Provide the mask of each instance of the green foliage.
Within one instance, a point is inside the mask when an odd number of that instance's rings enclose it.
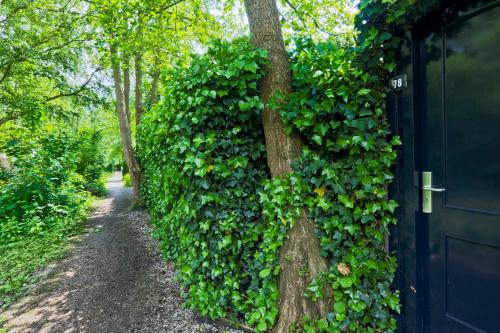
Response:
[[[103,151],[99,149],[101,144],[103,135],[100,131],[85,129],[78,133],[78,144],[76,154],[76,172],[83,177],[84,181],[82,185],[82,189],[89,192],[93,195],[101,198],[107,194],[107,190],[101,176],[104,170],[104,164],[105,164]]]
[[[190,67],[186,69],[180,68],[168,74],[164,83],[166,87],[164,102],[144,117],[140,130],[140,151],[145,172],[144,195],[152,215],[152,220],[164,254],[176,263],[182,281],[188,290],[188,305],[213,318],[224,317],[245,321],[263,330],[272,327],[277,315],[276,301],[278,293],[275,280],[278,244],[264,243],[275,238],[276,226],[267,224],[262,219],[258,192],[263,190],[262,181],[269,178],[260,115],[263,105],[259,98],[257,85],[263,74],[266,52],[259,50],[252,50],[246,38],[231,43],[214,42],[205,55],[194,58]]]
[[[126,174],[124,174],[122,178],[123,184],[126,187],[130,187],[132,186],[131,181],[130,174],[128,173]]]
[[[324,297],[322,290],[326,283],[334,290],[332,311],[327,317],[317,321],[307,320],[303,323],[303,329],[307,331],[313,328],[323,332],[392,332],[396,329],[392,311],[399,311],[398,294],[390,289],[396,266],[395,260],[384,250],[385,236],[388,232],[388,226],[396,222],[393,213],[398,204],[392,200],[387,201],[387,186],[393,178],[391,168],[396,158],[395,146],[400,144],[398,137],[390,139],[388,126],[383,110],[385,94],[379,90],[373,89],[370,73],[354,61],[357,54],[330,43],[315,43],[307,39],[295,40],[296,48],[292,55],[293,92],[285,97],[281,95],[274,105],[280,112],[288,131],[296,131],[302,134],[307,146],[300,157],[293,165],[294,172],[289,176],[289,183],[280,182],[279,187],[285,186],[287,195],[279,202],[272,196],[274,210],[286,211],[306,206],[310,217],[316,222],[317,234],[321,243],[321,254],[330,261],[330,272],[314,278],[308,289],[308,296],[313,300]]]
[[[5,142],[1,142],[0,148],[11,158],[13,166],[10,171],[2,170],[0,177],[0,304],[7,303],[19,294],[23,287],[32,280],[34,272],[61,254],[69,237],[81,229],[81,223],[85,217],[91,199],[87,189],[94,184],[103,184],[100,180],[102,162],[95,150],[99,140],[99,134],[84,131],[73,134],[47,126],[34,133],[20,132]]]
[[[4,245],[0,245],[0,308],[5,307],[21,294],[25,286],[35,282],[37,277],[33,274],[53,261],[60,258],[63,254],[68,244],[68,237],[80,231],[82,215],[59,218],[58,225],[64,226],[65,230],[53,229],[46,232],[22,238],[15,242]]]
[[[90,33],[85,23],[85,18],[78,14],[84,12],[85,4],[78,0],[63,1],[55,0],[39,0],[35,2],[24,0],[3,1],[0,7],[0,34],[0,127],[3,123],[18,120],[35,127],[44,117],[67,117],[75,111],[67,105],[87,105],[97,103],[99,99],[91,88],[96,88],[100,85],[92,82],[93,74],[84,72],[89,70],[87,66],[81,68],[82,54],[91,57],[92,50],[87,42],[90,38]]]
[[[395,328],[394,311],[399,311],[398,294],[390,290],[396,261],[384,251],[384,240],[388,226],[395,221],[393,213],[397,203],[386,200],[387,186],[393,177],[390,169],[396,157],[394,146],[400,143],[398,137],[391,140],[383,109],[385,93],[374,87],[373,76],[354,61],[358,54],[330,43],[315,43],[307,39],[298,39],[292,56],[293,92],[288,96],[277,96],[273,106],[279,110],[288,130],[301,132],[307,147],[293,166],[294,172],[287,177],[270,179],[266,165],[259,111],[263,106],[258,98],[257,83],[262,74],[264,52],[251,50],[242,40],[232,44],[216,43],[205,56],[195,58],[190,68],[177,70],[166,80],[167,90],[164,103],[142,121],[140,146],[145,173],[145,194],[164,253],[177,264],[182,279],[189,291],[188,304],[211,317],[231,317],[244,320],[261,331],[271,329],[277,317],[277,279],[279,268],[277,255],[287,231],[305,206],[315,222],[323,256],[331,262],[330,272],[314,278],[307,295],[314,300],[322,297],[325,283],[333,287],[335,303],[329,316],[317,320],[305,319],[300,329],[330,332],[352,331],[361,332],[392,332]]]
[[[359,1],[353,0],[280,0],[280,13],[283,17],[282,26],[285,36],[305,36],[320,40],[325,40],[329,38],[335,38],[336,40],[351,44],[354,42],[356,34],[354,27],[354,19],[357,12],[357,5]]]
[[[78,185],[84,182],[83,177],[75,173],[75,150],[77,146],[76,140],[64,133],[54,132],[45,135],[38,139],[23,141],[12,140],[5,148],[7,154],[15,158],[14,168],[10,176],[5,183],[0,186],[0,214],[2,218],[0,226],[0,244],[5,244],[13,242],[20,238],[60,227],[58,217],[70,216],[88,200],[88,196],[83,192],[79,190]]]

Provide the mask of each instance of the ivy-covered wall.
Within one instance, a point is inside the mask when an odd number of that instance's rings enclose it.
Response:
[[[164,254],[177,265],[181,279],[186,287],[188,305],[213,318],[226,317],[236,321],[244,321],[263,330],[271,327],[276,318],[277,287],[274,279],[269,279],[275,267],[277,245],[263,245],[275,229],[263,220],[259,194],[264,188],[264,181],[270,177],[265,158],[265,147],[260,115],[263,105],[258,96],[258,83],[262,76],[266,55],[265,51],[251,49],[248,38],[230,42],[214,42],[204,56],[194,58],[190,68],[174,70],[165,80],[166,88],[164,102],[142,120],[139,149],[145,170],[144,192]]]
[[[300,191],[300,196],[289,196],[282,208],[308,206],[309,216],[317,223],[317,235],[320,239],[322,254],[330,261],[330,272],[317,277],[309,288],[311,299],[323,297],[322,286],[326,283],[333,288],[333,310],[330,318],[324,318],[314,323],[306,321],[305,327],[319,327],[326,331],[340,331],[365,332],[373,331],[388,332],[395,329],[394,312],[399,311],[398,294],[390,290],[396,266],[395,260],[383,248],[389,225],[396,222],[393,214],[398,203],[387,199],[387,185],[394,179],[390,169],[396,158],[395,147],[400,144],[399,138],[390,136],[383,108],[385,95],[371,85],[372,76],[355,61],[353,51],[328,43],[315,43],[309,40],[299,40],[292,56],[293,91],[283,103],[277,105],[288,128],[299,131],[306,140],[307,148],[294,166],[294,172],[290,177],[296,179],[289,192]]]
[[[333,290],[331,312],[324,318],[306,318],[296,325],[297,331],[316,332],[395,332],[395,317],[400,310],[398,292],[391,287],[396,267],[395,258],[384,249],[384,239],[390,225],[396,223],[394,213],[398,203],[388,199],[387,187],[394,177],[391,171],[396,159],[396,149],[401,143],[398,137],[391,135],[385,114],[385,103],[389,77],[396,67],[395,60],[400,39],[393,33],[436,3],[428,1],[363,0],[356,22],[360,33],[356,47],[329,42],[318,43],[308,39],[295,39],[291,53],[293,93],[273,99],[272,106],[279,110],[287,128],[301,133],[307,146],[287,177],[270,179],[260,116],[263,106],[258,96],[258,84],[263,74],[266,52],[252,49],[247,38],[231,42],[215,42],[203,56],[195,56],[190,67],[177,69],[166,76],[163,102],[143,118],[140,130],[139,150],[145,173],[144,195],[165,256],[176,263],[186,290],[187,303],[205,315],[244,322],[259,331],[269,331],[276,322],[278,311],[277,278],[279,274],[278,252],[288,229],[294,222],[303,207],[307,207],[310,218],[315,221],[322,254],[330,262],[330,271],[314,278],[308,289],[308,296],[313,300],[325,297],[325,285]]]

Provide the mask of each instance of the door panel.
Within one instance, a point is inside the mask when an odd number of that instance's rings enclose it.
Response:
[[[500,260],[500,248],[451,237],[446,237],[446,269],[446,316],[451,321],[459,321],[458,324],[468,324],[472,327],[481,328],[488,328],[487,322],[492,318],[497,322],[500,306],[500,297],[491,292],[498,288],[498,284],[500,280],[500,271],[498,267]],[[491,332],[497,332],[498,326],[496,322],[491,328],[497,328]]]
[[[419,251],[424,258],[423,272],[426,297],[424,302],[425,331],[432,333],[500,332],[500,6],[490,6],[465,15],[428,33],[421,43],[420,63],[424,66],[420,72],[425,76],[423,89],[418,97],[423,100],[421,114],[422,123],[421,130],[422,171],[431,171],[433,175],[433,187],[446,188],[445,193],[433,193],[433,210],[431,214],[425,214],[417,227],[425,229],[428,236]]]
[[[500,8],[498,7],[450,25],[444,29],[445,56],[444,65],[444,98],[446,142],[446,203],[451,206],[500,212],[500,166],[499,160],[500,128],[500,81],[498,77],[500,70]]]

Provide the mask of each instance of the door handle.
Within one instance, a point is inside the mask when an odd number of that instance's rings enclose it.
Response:
[[[442,188],[433,188],[432,185],[432,172],[424,171],[426,172],[422,172],[422,212],[425,213],[432,213],[432,192],[441,192],[441,193],[446,191],[446,189]]]
[[[437,192],[444,192],[447,190],[443,188],[435,188],[427,186],[423,186],[422,189],[422,190],[426,191]]]

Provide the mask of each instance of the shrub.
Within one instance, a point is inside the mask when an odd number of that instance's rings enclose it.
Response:
[[[263,105],[258,96],[257,85],[261,77],[266,53],[261,50],[252,50],[246,38],[233,43],[215,42],[205,55],[194,58],[191,67],[174,70],[165,82],[166,89],[164,102],[143,118],[140,130],[140,150],[145,173],[144,196],[152,215],[152,221],[156,228],[155,234],[160,238],[163,253],[177,264],[181,279],[188,290],[188,305],[213,318],[229,317],[247,321],[263,328],[273,324],[276,317],[277,287],[273,279],[265,289],[261,289],[263,277],[267,278],[276,263],[259,260],[260,246],[265,236],[266,226],[261,217],[258,192],[263,189],[262,181],[270,176],[266,163],[264,140],[260,116]]]
[[[68,217],[80,216],[89,199],[88,195],[79,188],[78,184],[83,181],[83,177],[75,173],[74,154],[75,140],[64,133],[50,133],[38,139],[20,143],[12,143],[16,145],[6,148],[15,158],[14,168],[7,180],[0,187],[0,244],[14,242],[23,237],[50,231],[56,229],[63,231],[67,226]]]
[[[82,176],[84,180],[81,185],[82,189],[89,192],[93,195],[101,198],[107,194],[107,190],[101,176],[105,168],[103,150],[99,148],[102,142],[102,136],[101,132],[93,130],[84,129],[77,133],[78,140],[76,150],[76,172]]]
[[[306,318],[296,326],[298,330],[330,332],[393,332],[395,328],[394,311],[399,311],[398,293],[390,290],[396,262],[384,249],[384,237],[394,219],[395,202],[386,200],[387,186],[393,178],[390,168],[396,159],[395,146],[401,143],[397,137],[391,138],[383,109],[385,95],[371,75],[360,66],[354,51],[329,43],[316,43],[307,39],[297,39],[292,56],[293,92],[287,96],[278,96],[271,105],[279,111],[288,131],[297,131],[303,136],[306,146],[301,156],[293,164],[293,172],[286,177],[271,179],[266,164],[261,120],[259,114],[263,107],[258,95],[257,87],[265,60],[265,52],[251,49],[246,39],[232,43],[216,42],[205,55],[196,57],[189,68],[176,70],[167,77],[164,103],[144,117],[140,130],[140,153],[145,172],[144,193],[164,254],[176,263],[181,279],[188,290],[187,303],[206,315],[244,320],[261,332],[272,328],[277,317],[279,263],[278,252],[286,233],[304,207],[308,208],[309,217],[315,221],[322,254],[331,263],[330,271],[314,278],[308,288],[308,296],[313,302],[323,296],[324,285],[330,285],[334,291],[332,311],[324,318]]]
[[[108,191],[105,184],[100,180],[99,180],[91,182],[87,182],[83,184],[83,189],[88,192],[97,197],[105,197],[108,193]]]
[[[126,187],[130,187],[132,186],[131,181],[130,174],[126,173],[128,174],[123,175],[122,180],[124,186]]]
[[[32,273],[60,255],[69,237],[81,229],[81,223],[85,217],[90,199],[89,193],[81,189],[86,179],[76,172],[76,157],[79,145],[76,138],[63,132],[49,132],[41,134],[38,138],[24,138],[20,140],[11,140],[3,149],[12,157],[13,167],[9,172],[3,171],[0,177],[0,307],[9,302],[17,295],[24,285],[32,279]]]

